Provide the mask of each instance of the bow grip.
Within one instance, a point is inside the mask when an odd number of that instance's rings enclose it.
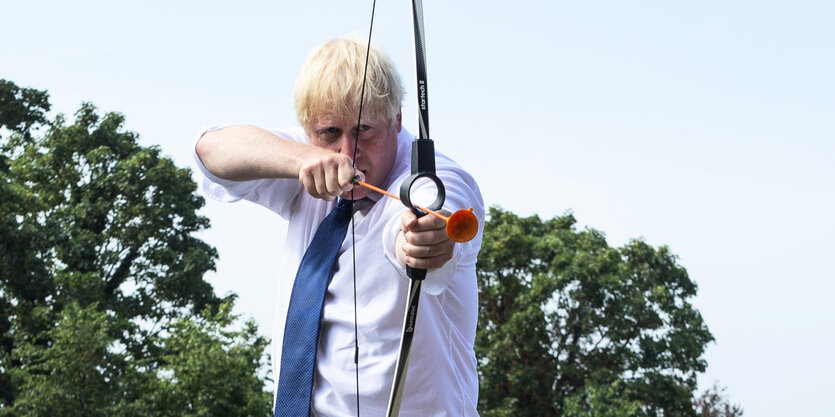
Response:
[[[430,210],[440,210],[444,204],[445,198],[445,189],[443,184],[440,179],[436,176],[435,167],[435,160],[434,145],[432,139],[417,139],[412,142],[412,157],[411,174],[401,182],[400,193],[401,201],[408,208],[419,218],[427,214],[413,205],[410,196],[412,187],[417,180],[423,178],[430,180],[435,184],[437,191],[437,196],[435,200],[431,205],[427,206]],[[406,266],[407,274],[412,280],[421,280],[425,279],[427,270],[423,269],[417,269]]]

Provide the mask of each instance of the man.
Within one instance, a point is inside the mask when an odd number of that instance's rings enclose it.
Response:
[[[341,243],[324,297],[312,381],[312,416],[356,416],[359,401],[360,415],[379,416],[385,413],[400,341],[408,284],[405,266],[430,270],[424,282],[400,416],[475,416],[478,393],[474,344],[477,313],[476,257],[481,243],[481,229],[473,241],[456,244],[446,236],[444,222],[432,216],[417,217],[396,201],[353,184],[355,176],[395,193],[410,170],[411,136],[401,125],[400,105],[405,92],[392,62],[375,47],[371,48],[360,127],[357,123],[367,45],[361,39],[345,38],[330,41],[316,48],[303,65],[295,82],[294,103],[301,127],[270,131],[250,126],[234,126],[204,130],[196,145],[196,161],[205,178],[202,186],[208,196],[223,201],[249,200],[273,210],[289,222],[287,240],[278,267],[278,294],[272,359],[277,382],[288,363],[282,364],[282,355],[292,341],[284,337],[295,313],[288,313],[299,266],[319,226],[341,199],[353,200],[354,239],[350,231]],[[481,225],[485,214],[480,192],[473,178],[446,156],[436,154],[437,176],[446,184],[445,212],[472,207]],[[420,184],[413,187],[413,201],[434,201],[434,187]],[[355,372],[355,308],[358,345],[358,393]],[[354,264],[352,251],[356,252],[356,300],[354,296]],[[278,388],[277,408],[282,408],[282,388]],[[305,308],[314,312],[321,308],[313,303]]]

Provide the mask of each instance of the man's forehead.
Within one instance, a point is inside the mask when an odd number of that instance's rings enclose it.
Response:
[[[320,125],[335,124],[339,124],[343,123],[347,120],[348,121],[356,119],[356,114],[352,115],[345,113],[325,112],[313,114],[313,116],[311,119],[314,124]]]
[[[314,126],[329,126],[344,125],[348,124],[355,125],[357,121],[358,114],[322,113],[313,116],[311,124]],[[362,117],[362,123],[366,124],[383,123],[387,121],[382,117],[375,117],[371,115],[364,115]]]

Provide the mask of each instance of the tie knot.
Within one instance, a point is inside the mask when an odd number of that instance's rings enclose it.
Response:
[[[346,199],[340,199],[337,204],[334,208],[332,213],[336,221],[340,223],[349,221],[352,216],[352,209],[354,201]]]

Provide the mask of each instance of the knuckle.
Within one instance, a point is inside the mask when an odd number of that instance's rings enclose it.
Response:
[[[315,171],[315,167],[311,165],[307,164],[303,164],[300,168],[300,175],[303,177],[309,177],[313,175]]]

